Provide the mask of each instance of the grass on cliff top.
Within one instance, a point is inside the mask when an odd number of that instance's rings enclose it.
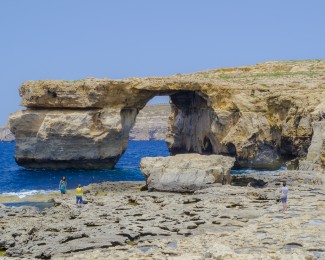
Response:
[[[250,78],[256,79],[265,77],[272,78],[278,78],[294,76],[300,75],[310,77],[312,77],[316,74],[313,72],[273,72],[271,73],[266,73],[246,74],[241,73],[235,74],[222,74],[219,75],[218,74],[219,78],[229,80],[227,79]],[[204,77],[206,76],[204,75],[203,75]]]

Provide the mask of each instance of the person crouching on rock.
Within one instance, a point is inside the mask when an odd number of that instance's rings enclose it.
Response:
[[[284,180],[283,185],[283,186],[280,191],[281,195],[281,200],[283,208],[283,211],[284,213],[287,209],[287,199],[288,191],[288,187],[286,187],[286,183]]]
[[[77,189],[76,190],[76,205],[81,207],[82,202],[83,203],[82,199],[83,191],[80,184],[79,184]]]
[[[59,185],[59,189],[61,192],[61,194],[66,194],[67,185],[67,181],[65,176],[64,175],[60,181]]]

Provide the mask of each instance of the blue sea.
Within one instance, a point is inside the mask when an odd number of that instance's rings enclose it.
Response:
[[[140,170],[140,161],[142,157],[165,156],[170,155],[165,141],[129,141],[128,148],[114,169],[110,170],[54,170],[26,169],[17,165],[14,159],[14,142],[0,142],[0,195],[16,195],[22,198],[27,195],[50,192],[48,191],[58,191],[58,185],[62,176],[66,176],[68,181],[68,189],[74,189],[78,184],[85,185],[92,183],[98,183],[108,181],[143,181],[144,178]],[[234,171],[231,173],[251,173],[256,171],[248,169],[244,170]],[[263,173],[270,173],[268,172],[260,172]]]

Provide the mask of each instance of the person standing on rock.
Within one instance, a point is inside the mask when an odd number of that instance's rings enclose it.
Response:
[[[76,190],[76,205],[81,207],[82,202],[83,203],[82,199],[83,191],[80,184],[79,184],[77,189]]]
[[[288,187],[286,186],[286,182],[284,180],[283,185],[283,186],[280,191],[281,195],[281,200],[283,208],[282,212],[283,210],[283,212],[287,211],[287,203]]]
[[[64,175],[60,181],[59,185],[59,189],[61,192],[61,194],[66,194],[67,185],[67,181],[65,176]]]

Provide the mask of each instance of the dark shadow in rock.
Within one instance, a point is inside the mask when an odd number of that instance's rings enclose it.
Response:
[[[290,250],[295,248],[299,248],[303,247],[301,244],[297,243],[289,243],[285,245],[284,248],[286,250]]]
[[[248,186],[249,182],[250,183],[250,187],[259,188],[263,188],[269,183],[260,179],[256,179],[252,177],[247,177],[242,175],[238,176],[234,175],[232,178],[232,180],[231,185],[235,186],[239,186],[243,187]]]

